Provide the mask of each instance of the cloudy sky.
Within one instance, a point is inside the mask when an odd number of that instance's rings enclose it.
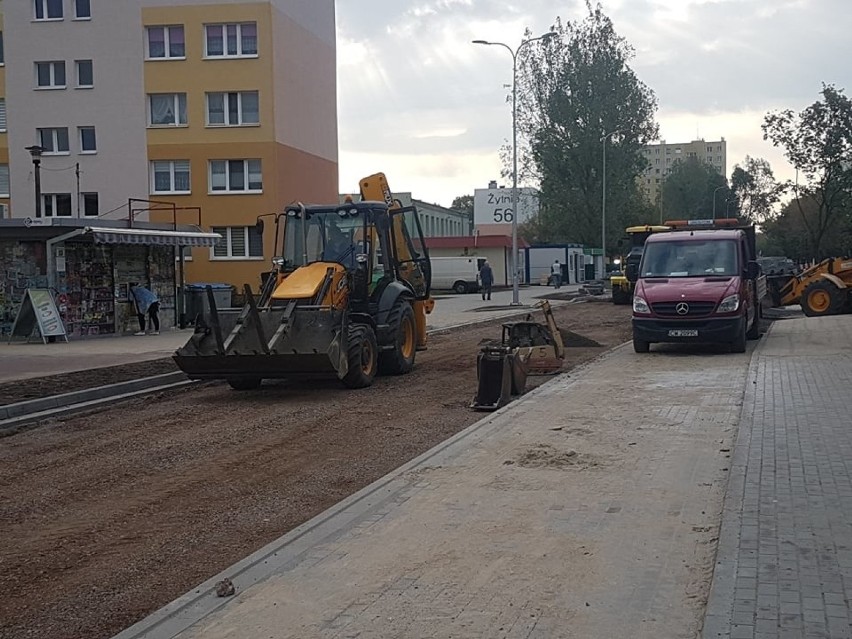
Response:
[[[537,34],[546,32],[559,15],[564,21],[581,18],[586,12],[584,0],[337,0],[340,169],[340,191],[354,191],[360,178],[378,170],[386,173],[393,191],[412,191],[414,198],[449,206],[454,197],[487,187],[489,180],[500,180],[499,147],[511,138],[511,109],[507,99],[512,72],[511,57],[505,49],[470,44],[475,39],[502,41],[516,48],[527,28]],[[661,137],[668,142],[727,139],[727,176],[747,154],[768,159],[779,179],[792,179],[793,173],[780,151],[762,139],[760,125],[766,111],[790,108],[799,111],[818,99],[822,81],[852,91],[852,4],[847,0],[601,0],[604,11],[613,21],[617,31],[637,52],[631,64],[638,77],[656,93]]]

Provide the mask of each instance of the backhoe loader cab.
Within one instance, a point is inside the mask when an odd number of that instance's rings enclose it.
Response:
[[[199,322],[194,335],[174,356],[178,365],[192,379],[226,379],[234,389],[256,388],[264,378],[295,379],[337,377],[349,388],[370,386],[376,373],[405,374],[413,368],[416,351],[426,347],[425,314],[431,311],[429,260],[415,208],[388,207],[387,202],[370,200],[330,206],[293,204],[276,216],[276,247],[281,237],[280,252],[257,300],[245,285],[246,304],[242,310],[218,310],[209,290],[210,315]]]

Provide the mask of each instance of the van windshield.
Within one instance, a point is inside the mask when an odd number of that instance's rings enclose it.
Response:
[[[640,269],[642,277],[664,277],[668,278],[683,277],[731,276],[737,275],[737,243],[732,240],[696,241],[679,241],[646,243]]]

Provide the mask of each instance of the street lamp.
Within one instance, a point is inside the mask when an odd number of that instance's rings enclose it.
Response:
[[[41,146],[35,145],[24,148],[31,153],[34,169],[35,195],[35,213],[37,218],[41,218],[41,191],[40,168],[42,154],[46,149]]]
[[[727,185],[722,185],[720,186],[715,188],[713,192],[713,220],[717,219],[716,218],[716,193],[720,190],[724,188],[727,188]]]
[[[517,60],[518,54],[523,47],[533,42],[551,38],[555,33],[551,32],[521,42],[515,50],[505,43],[482,40],[472,40],[473,44],[501,46],[508,50],[512,57],[513,64],[512,99],[513,170],[512,175],[513,179],[512,192],[512,261],[511,259],[513,290],[512,305],[520,305],[519,298],[519,288],[517,266],[517,256],[518,252],[517,239],[518,196],[517,191],[517,84]]]
[[[606,257],[605,240],[606,236],[605,229],[606,218],[605,214],[606,208],[606,143],[607,139],[616,134],[626,132],[623,130],[617,130],[606,134],[601,138],[603,154],[602,179],[602,274],[601,276],[604,280],[606,276],[605,263]]]

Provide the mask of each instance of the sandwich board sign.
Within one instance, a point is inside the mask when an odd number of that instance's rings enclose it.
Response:
[[[37,328],[41,336],[43,343],[47,343],[47,337],[63,337],[68,342],[66,331],[54,299],[49,289],[41,289],[29,288],[26,292],[13,325],[9,341],[11,342],[14,337],[25,337],[29,340]]]

